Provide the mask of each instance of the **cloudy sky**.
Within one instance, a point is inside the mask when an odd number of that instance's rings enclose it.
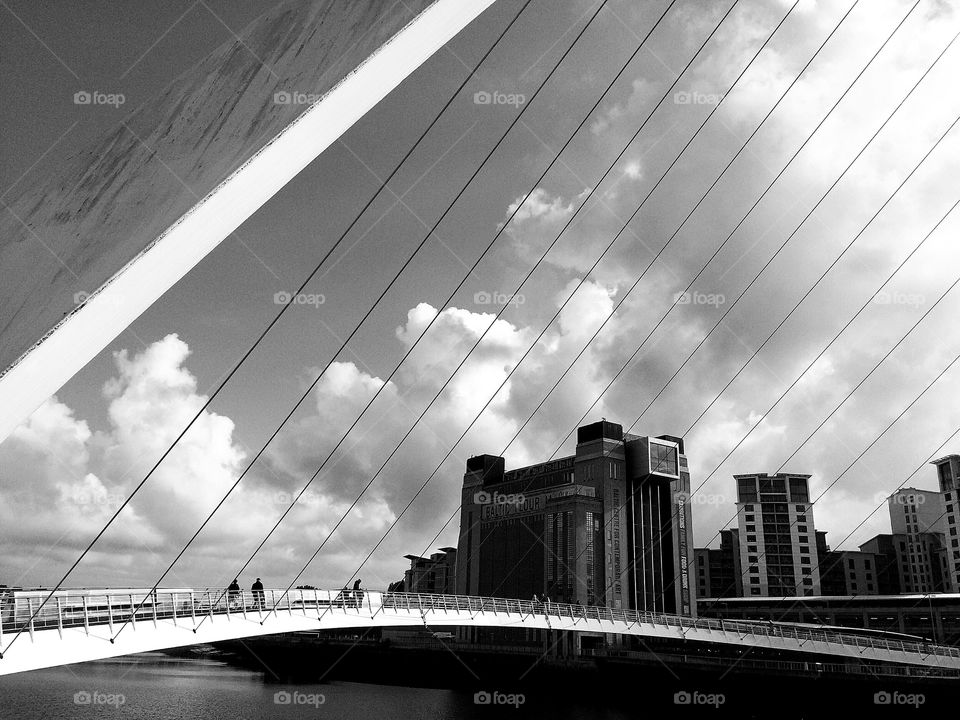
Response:
[[[684,434],[695,487],[695,540],[704,545],[734,516],[733,473],[785,470],[812,474],[816,524],[835,546],[851,548],[890,526],[884,507],[846,539],[896,486],[937,487],[928,459],[960,450],[960,368],[950,365],[960,352],[960,290],[947,292],[960,271],[959,210],[925,238],[960,197],[960,126],[943,135],[960,114],[960,47],[952,46],[876,137],[872,136],[960,29],[957,8],[939,0],[860,2],[688,221],[684,219],[850,7],[848,1],[802,0],[741,80],[730,86],[793,3],[741,0],[602,183],[597,183],[729,7],[723,3],[679,0],[542,183],[536,180],[668,4],[611,0],[540,95],[526,105],[596,2],[534,0],[517,24],[308,290],[317,302],[293,306],[71,577],[69,585],[152,584],[329,360],[335,362],[165,583],[183,586],[224,585],[413,345],[415,349],[247,572],[274,586],[289,583],[483,332],[486,337],[309,568],[303,581],[336,587],[352,574],[722,98],[713,116],[361,572],[367,586],[380,587],[402,575],[405,553],[422,553],[458,506],[464,462],[472,453],[506,453],[508,468],[550,457],[638,346],[642,349],[586,417],[618,421],[638,434]],[[501,0],[331,147],[118,338],[0,446],[0,583],[34,585],[55,582],[143,476],[278,309],[273,296],[298,286],[522,4]],[[257,16],[261,2],[176,2],[135,12],[131,3],[77,5],[66,23],[61,5],[3,0],[2,188],[22,187],[103,131]],[[344,352],[335,352],[522,107],[522,119]],[[905,15],[903,26],[736,232],[731,232]],[[121,108],[73,106],[74,76],[127,99]],[[623,304],[514,443],[509,441],[621,299]],[[443,303],[513,211],[517,213],[450,305]],[[749,364],[750,357],[828,268],[829,272]],[[517,103],[477,104],[477,91],[518,96]],[[851,246],[844,250],[936,143],[935,149]],[[572,217],[573,221],[522,288],[520,282]],[[457,521],[447,525],[433,546],[456,545]],[[808,220],[807,215],[864,146],[862,154]],[[809,365],[865,303],[865,309],[808,371]],[[674,379],[670,378],[709,332],[708,338]]]

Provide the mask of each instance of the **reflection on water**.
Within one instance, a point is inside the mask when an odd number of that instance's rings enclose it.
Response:
[[[0,678],[0,718],[22,720],[66,720],[99,717],[215,720],[329,718],[390,720],[464,718],[523,717],[619,719],[627,715],[564,701],[562,697],[523,697],[523,707],[476,705],[472,692],[339,682],[319,684],[300,683],[292,685],[271,681],[265,674],[231,666],[212,658],[197,657],[178,658],[157,654],[144,654],[100,662],[62,667]],[[511,698],[501,694],[497,699],[502,703]]]

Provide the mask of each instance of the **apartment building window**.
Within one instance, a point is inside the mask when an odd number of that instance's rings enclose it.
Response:
[[[742,478],[737,480],[737,486],[738,496],[741,502],[755,502],[759,499],[757,493],[756,478]],[[752,510],[752,506],[747,508]]]
[[[797,502],[806,502],[809,500],[808,493],[808,488],[805,479],[799,478],[789,478],[789,487],[791,499]]]

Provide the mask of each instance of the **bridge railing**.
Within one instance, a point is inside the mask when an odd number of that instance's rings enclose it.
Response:
[[[838,644],[854,648],[860,654],[868,649],[890,652],[918,653],[924,656],[960,658],[960,648],[885,638],[869,637],[843,631],[800,627],[766,622],[689,617],[621,609],[552,602],[469,596],[399,593],[385,593],[382,597],[382,607],[427,613],[446,610],[527,615],[618,622],[634,625],[643,624],[677,628],[684,634],[690,630],[705,630],[711,632],[735,633],[744,638],[748,636],[792,640],[802,646],[808,643]]]
[[[47,591],[8,591],[0,596],[0,647],[4,646],[4,636],[24,628],[31,634],[39,630],[99,626],[107,625],[112,633],[126,622],[132,625],[168,620],[194,624],[204,617],[235,616],[265,620],[272,610],[315,617],[331,612],[356,615],[370,618],[385,610],[403,611],[420,614],[426,623],[429,614],[451,613],[475,615],[505,614],[573,619],[576,626],[581,621],[605,621],[634,626],[642,624],[676,629],[683,635],[692,630],[777,639],[793,640],[802,647],[808,643],[838,644],[851,647],[861,654],[869,649],[891,652],[918,653],[926,657],[960,658],[960,648],[858,635],[847,632],[754,621],[698,618],[576,604],[488,597],[408,593],[385,593],[344,588],[340,590],[299,589],[286,592],[278,590],[224,592],[223,588],[211,589],[169,589],[59,590],[46,604]]]

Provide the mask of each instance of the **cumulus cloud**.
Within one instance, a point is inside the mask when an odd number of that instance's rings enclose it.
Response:
[[[517,369],[362,574],[371,586],[398,578],[405,553],[422,552],[459,503],[463,464],[471,453],[506,451],[509,467],[547,458],[596,399],[585,421],[605,416],[645,434],[685,434],[694,484],[726,501],[696,508],[696,541],[704,544],[732,515],[733,473],[774,471],[790,457],[786,470],[811,473],[815,492],[828,491],[814,515],[835,545],[866,515],[877,492],[890,491],[932,455],[960,422],[958,374],[948,374],[831,490],[826,489],[960,349],[954,323],[960,300],[952,293],[849,401],[843,399],[956,278],[958,220],[952,217],[830,350],[761,422],[770,407],[950,206],[960,165],[957,138],[949,138],[749,365],[743,365],[840,253],[960,110],[952,85],[959,57],[950,53],[810,220],[800,221],[959,26],[955,10],[942,6],[935,17],[919,11],[764,201],[740,223],[756,199],[910,6],[885,0],[859,8],[695,213],[687,215],[849,5],[806,1],[732,93],[726,88],[788,6],[750,3],[737,10],[678,88],[707,95],[727,93],[718,112],[657,188],[653,188],[712,106],[665,102],[618,171],[602,184],[523,290],[526,302],[495,320],[493,308],[435,307],[430,277],[402,305],[386,309],[370,367],[342,357],[331,365],[306,402],[204,533],[176,580],[199,585],[233,571],[332,451],[333,455],[255,565],[266,580],[282,583],[323,540],[481,335],[487,335],[390,461],[307,575],[308,581],[337,586],[348,577],[512,370]],[[51,399],[0,448],[0,533],[16,550],[13,574],[50,580],[94,532],[203,403],[186,342],[173,334],[142,350],[118,353],[103,394],[106,415]],[[476,224],[493,231],[516,209],[504,246],[493,259],[500,273],[477,289],[488,293],[526,271],[553,241],[666,88],[689,57],[720,15],[693,2],[683,6],[625,82],[625,90],[607,99],[563,161],[577,176],[549,177],[533,190],[498,181],[496,202],[481,203]],[[112,554],[93,557],[83,578],[144,578],[175,551],[235,479],[253,454],[236,437],[246,418],[207,411],[103,541]],[[545,324],[619,231],[620,236],[554,324],[516,367]],[[519,435],[512,438],[619,301],[622,307]],[[637,31],[653,22],[645,5],[620,3],[621,14]],[[584,101],[580,82],[556,90],[565,108]],[[388,369],[432,323],[399,373],[386,383]],[[317,361],[306,352],[295,361],[304,378],[315,378]],[[884,527],[883,512],[847,544],[848,548]],[[333,453],[334,446],[376,392],[375,404]],[[437,544],[456,544],[456,520],[437,538]],[[933,488],[933,472],[921,472],[910,482]],[[672,309],[675,298],[696,277],[687,302]],[[622,54],[636,38],[609,39]],[[705,341],[707,334],[744,291],[745,296]],[[54,548],[37,567],[35,545]],[[105,498],[104,502],[69,503],[70,497]],[[600,393],[633,355],[609,393]],[[622,230],[642,199],[644,209]],[[763,268],[792,232],[779,257]],[[757,429],[725,460],[754,424]],[[534,140],[520,152],[543,150]],[[821,430],[816,427],[844,400]]]

